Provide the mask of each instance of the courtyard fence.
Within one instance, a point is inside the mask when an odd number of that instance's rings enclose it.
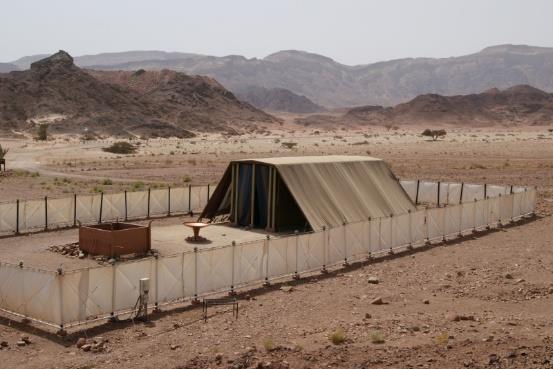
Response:
[[[128,313],[133,310],[139,297],[139,279],[150,278],[149,304],[159,306],[257,285],[284,277],[295,276],[366,259],[375,255],[399,248],[419,246],[429,242],[451,239],[482,229],[498,227],[521,219],[534,213],[536,198],[536,188],[474,185],[415,181],[403,181],[402,185],[413,199],[418,196],[417,202],[440,202],[440,207],[422,209],[391,217],[370,219],[333,228],[325,228],[309,233],[267,238],[263,240],[184,252],[176,255],[153,257],[106,266],[102,266],[70,271],[46,271],[19,265],[0,263],[0,310],[61,328]]]
[[[201,211],[211,196],[212,185],[192,185],[184,187],[174,188],[150,189],[143,191],[116,193],[112,194],[76,195],[64,198],[51,198],[45,197],[39,200],[18,200],[4,203],[0,203],[0,234],[15,234],[32,232],[76,226],[79,222],[83,224],[99,223],[118,220],[123,221],[183,214]]]

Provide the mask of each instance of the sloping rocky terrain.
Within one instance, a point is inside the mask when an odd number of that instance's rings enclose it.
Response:
[[[386,107],[374,105],[357,107],[350,109],[343,115],[330,115],[318,114],[296,119],[296,122],[305,125],[384,125],[435,124],[446,124],[480,126],[499,124],[504,125],[548,125],[553,124],[553,95],[527,85],[520,85],[501,90],[494,88],[478,94],[447,96],[432,94],[421,95],[408,102],[391,107]]]
[[[296,94],[289,90],[281,88],[267,88],[256,86],[250,86],[240,91],[236,92],[237,97],[243,101],[247,102],[260,109],[268,111],[286,112],[303,114],[321,112],[325,110],[324,108],[314,103],[306,97]]]
[[[75,65],[71,56],[65,52],[61,51],[52,56],[33,63],[30,70],[0,74],[0,127],[6,134],[10,131],[34,131],[38,123],[49,123],[51,133],[82,133],[86,129],[96,133],[112,135],[163,136],[190,137],[194,135],[193,131],[240,133],[240,129],[253,130],[259,125],[276,123],[277,119],[235,98],[231,93],[209,78],[188,76],[180,73],[166,71],[158,72],[111,72],[91,74]]]

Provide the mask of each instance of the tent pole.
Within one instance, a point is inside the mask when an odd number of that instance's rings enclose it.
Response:
[[[234,216],[234,210],[236,206],[235,199],[235,192],[236,194],[235,187],[235,164],[231,164],[231,191],[230,198],[231,204],[230,209],[230,213],[232,220],[231,224],[236,224],[236,220]]]
[[[267,200],[266,229],[268,230],[270,229],[271,219],[271,212],[272,192],[272,178],[273,174],[272,167],[269,167],[268,182],[268,193]]]
[[[256,166],[254,162],[252,165],[252,172],[251,187],[250,208],[250,225],[253,229],[254,225],[254,214],[255,208],[254,204],[255,200],[255,184]]]
[[[235,164],[235,169],[236,173],[235,175],[236,195],[235,200],[234,219],[234,224],[237,225],[238,223],[238,212],[239,192],[238,185],[239,187],[239,164]]]
[[[273,167],[273,182],[272,191],[273,193],[271,210],[272,212],[271,221],[272,223],[271,228],[272,232],[276,232],[276,208],[275,210],[277,191],[277,183],[276,179],[278,174],[275,167]]]

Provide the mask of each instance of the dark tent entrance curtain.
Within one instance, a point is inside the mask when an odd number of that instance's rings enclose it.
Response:
[[[217,208],[229,210],[231,223],[238,225],[264,229],[277,232],[296,231],[305,231],[310,230],[308,222],[287,187],[278,174],[277,169],[267,164],[245,163],[232,163],[230,170],[231,181],[225,181],[224,188],[217,188],[214,196],[218,193],[230,193],[230,209],[226,206],[217,206]],[[202,216],[213,216],[208,212],[204,212]]]

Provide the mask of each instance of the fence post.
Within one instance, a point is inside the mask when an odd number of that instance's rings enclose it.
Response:
[[[103,203],[103,192],[101,192],[100,195],[100,201],[99,218],[98,223],[101,224],[102,222]]]
[[[390,239],[390,243],[389,254],[393,255],[394,254],[393,247],[394,246],[393,239],[393,233],[394,215],[392,214],[390,214],[390,235],[389,233]]]
[[[382,249],[382,217],[379,217],[378,235],[379,236],[378,238],[379,242],[378,243],[378,251],[381,251]]]
[[[74,206],[73,213],[74,211],[73,218],[73,226],[76,227],[77,223],[77,194],[74,194]]]
[[[44,199],[45,218],[45,231],[48,230],[48,208],[47,203],[48,205],[48,199],[46,195]]]
[[[19,234],[19,214],[20,216],[19,209],[19,199],[17,199],[16,202],[16,226],[15,233],[16,235]]]
[[[444,205],[444,207],[442,210],[442,233],[443,235],[442,242],[446,243],[446,228],[447,230],[446,223],[446,209],[447,209]]]
[[[191,203],[191,186],[189,183],[188,188],[188,213],[190,214],[192,212]]]
[[[209,201],[210,195],[210,184],[208,184],[207,187],[207,198],[206,205]]]
[[[168,186],[168,216],[172,215],[171,214],[171,188],[172,187]]]
[[[415,205],[418,205],[419,194],[420,180],[417,180],[416,194],[415,201]]]
[[[484,199],[487,199],[487,184],[484,184]]]
[[[372,218],[370,217],[368,217],[368,242],[367,249],[368,247],[367,254],[367,259],[370,260],[372,259],[371,250],[371,239],[372,233],[371,235],[372,229]]]
[[[266,234],[266,239],[264,240],[265,256],[266,254],[265,267],[266,271],[265,272],[265,281],[263,285],[266,287],[270,286],[269,277],[269,249],[270,235]]]
[[[295,270],[293,278],[297,280],[301,278],[300,277],[298,270],[298,266],[299,246],[299,234],[298,230],[295,230],[294,232],[295,244]]]
[[[151,194],[151,190],[152,189],[148,188],[147,195],[147,219],[151,218],[150,217],[150,206]]]
[[[231,243],[232,250],[232,254],[231,277],[231,283],[229,295],[233,295],[235,294],[234,288],[235,280],[235,253],[236,243],[237,242],[233,241]]]
[[[59,292],[60,314],[60,320],[59,331],[56,333],[59,335],[64,335],[65,333],[64,328],[63,307],[63,270],[60,266],[57,271],[57,276]]]
[[[194,303],[199,303],[198,296],[198,247],[194,247],[194,297],[192,301]]]
[[[412,213],[411,209],[408,209],[408,220],[409,224],[408,229],[409,239],[409,243],[407,248],[410,250],[413,249],[412,230]]]
[[[439,209],[440,205],[440,191],[441,183],[439,180],[437,183],[438,187],[437,188],[437,206]]]
[[[477,200],[475,197],[474,201],[473,218],[473,222],[474,226],[473,229],[473,233],[475,233],[477,228],[476,218],[477,208]]]
[[[328,273],[326,267],[328,260],[328,240],[327,229],[324,225],[322,229],[323,233],[323,265],[321,271],[321,273],[325,274]]]
[[[459,204],[458,206],[460,207],[459,214],[459,230],[458,237],[461,238],[463,237],[463,232],[462,234],[463,228],[462,230],[463,220],[463,204]]]
[[[464,182],[462,182],[461,185],[460,196],[459,200],[459,204],[462,204],[463,202],[463,198],[464,186]]]
[[[125,221],[129,220],[128,219],[128,203],[127,194],[127,190],[125,190],[124,193],[124,197],[125,213]]]
[[[342,225],[343,229],[343,235],[344,253],[344,259],[343,266],[346,267],[350,264],[348,262],[347,243],[346,224],[345,220]]]
[[[116,320],[115,315],[115,308],[116,288],[116,266],[115,262],[112,266],[112,301],[111,316],[111,320],[114,321]]]
[[[158,263],[159,265],[159,254],[155,254],[155,302],[153,311],[155,312],[159,312],[159,296],[158,292],[159,288],[159,274],[158,272],[159,268]]]

